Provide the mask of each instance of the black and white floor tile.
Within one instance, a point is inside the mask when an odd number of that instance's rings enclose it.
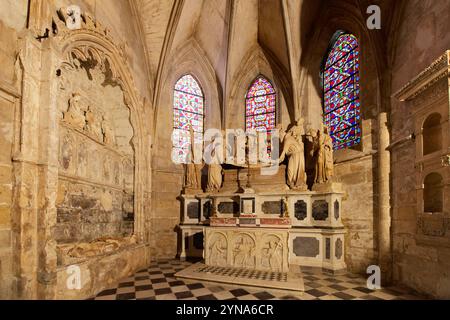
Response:
[[[175,273],[191,265],[191,263],[175,260],[163,260],[154,262],[146,269],[141,270],[132,276],[122,280],[116,287],[102,291],[92,299],[97,300],[170,300],[178,299],[189,300],[267,300],[271,299],[296,300],[415,300],[423,298],[404,289],[393,287],[383,288],[379,290],[369,290],[366,285],[366,280],[360,276],[349,273],[342,275],[330,275],[319,270],[306,268],[302,269],[305,287],[305,291],[300,294],[293,294],[289,291],[275,290],[268,290],[263,288],[247,287],[238,287],[226,285],[197,282],[189,282],[178,280],[174,277]]]

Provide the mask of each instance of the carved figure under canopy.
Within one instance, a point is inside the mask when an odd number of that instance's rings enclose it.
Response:
[[[303,131],[303,120],[301,117],[283,138],[283,149],[279,161],[283,162],[286,156],[289,157],[287,169],[287,183],[290,188],[296,190],[307,190],[305,168],[304,145],[302,139]]]
[[[103,142],[103,137],[100,118],[98,114],[94,111],[92,107],[89,106],[87,111],[86,114],[86,119],[87,123],[86,126],[87,132],[91,134],[97,141],[102,142]]]
[[[86,122],[85,113],[85,106],[83,106],[81,102],[81,98],[80,93],[74,92],[69,100],[68,105],[68,110],[64,114],[64,121],[69,124],[78,129],[83,130]]]
[[[103,135],[103,142],[108,145],[114,145],[115,143],[115,136],[113,131],[110,125],[106,119],[104,115],[102,118],[102,120],[101,127]]]

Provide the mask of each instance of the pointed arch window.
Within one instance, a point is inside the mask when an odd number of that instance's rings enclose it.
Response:
[[[251,85],[246,95],[246,129],[254,129],[259,132],[271,130],[275,128],[276,120],[276,92],[269,80],[262,76],[258,76]]]
[[[175,134],[173,147],[179,161],[182,162],[186,157],[189,151],[190,144],[189,129],[191,124],[194,131],[195,140],[201,141],[204,130],[204,96],[201,88],[197,80],[192,75],[188,74],[180,78],[176,83],[174,87],[173,112],[173,128],[179,130],[174,130]]]
[[[269,157],[271,154],[271,130],[275,129],[276,123],[276,92],[270,81],[260,74],[252,83],[246,95],[246,111],[245,116],[246,130],[254,129],[258,132],[267,132],[267,150]]]
[[[323,82],[324,102],[324,122],[329,128],[335,150],[350,147],[359,144],[361,140],[360,111],[359,62],[359,46],[357,38],[352,34],[340,32],[335,37],[336,39],[328,53],[322,71]]]

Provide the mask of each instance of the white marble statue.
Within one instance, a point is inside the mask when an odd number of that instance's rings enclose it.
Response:
[[[283,162],[286,156],[289,157],[287,169],[287,183],[290,188],[294,190],[307,190],[305,168],[304,145],[302,140],[302,136],[304,132],[303,127],[303,120],[301,117],[292,128],[288,131],[283,140],[283,149],[279,161]]]

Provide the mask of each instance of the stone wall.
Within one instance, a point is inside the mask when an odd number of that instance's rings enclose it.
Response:
[[[74,293],[59,291],[67,289],[64,282],[58,278],[57,249],[60,244],[89,242],[98,238],[121,238],[133,234],[139,250],[116,249],[112,260],[102,253],[96,253],[95,258],[87,257],[84,263],[97,265],[85,280],[88,291],[78,292],[77,298],[85,298],[121,277],[125,276],[150,263],[145,226],[149,223],[143,207],[149,212],[150,173],[148,157],[142,151],[150,149],[150,128],[144,128],[141,122],[149,122],[151,108],[143,109],[150,94],[143,44],[137,34],[136,25],[130,22],[134,13],[128,1],[118,1],[106,6],[99,1],[78,1],[83,13],[89,12],[82,24],[82,30],[70,31],[58,17],[57,10],[73,1],[32,1],[30,8],[25,0],[12,1],[4,0],[0,14],[0,117],[0,255],[0,298],[52,299]],[[76,112],[70,112],[70,98],[79,94],[84,99],[82,108]],[[77,46],[74,54],[65,51]],[[81,55],[76,65],[70,63]],[[44,35],[45,28],[49,29],[49,35]],[[66,76],[75,71],[71,78]]]
[[[12,230],[14,226],[12,220],[14,213],[12,200],[13,194],[13,187],[15,182],[14,173],[14,165],[12,159],[16,146],[16,121],[18,113],[18,104],[19,92],[16,79],[16,63],[17,44],[18,38],[17,33],[25,26],[26,18],[24,7],[26,9],[26,1],[17,1],[9,0],[2,3],[2,9],[0,13],[0,62],[1,66],[0,71],[0,178],[0,299],[8,298],[13,290],[15,285],[13,263],[13,243]]]
[[[416,145],[412,140],[399,144],[392,149],[392,225],[394,269],[394,280],[421,292],[435,297],[450,298],[450,249],[436,244],[430,244],[426,245],[417,241],[416,235],[418,228],[418,196],[416,180],[416,175],[418,168],[415,167]],[[398,34],[392,72],[392,93],[396,92],[450,48],[450,3],[444,0],[428,1],[413,0],[406,2],[401,24]],[[414,132],[418,138],[420,132],[415,132],[414,115],[414,109],[412,104],[393,98],[392,103],[391,123],[392,129],[392,142],[399,141]]]
[[[100,71],[98,61],[96,67],[88,67],[89,60],[76,59],[74,64],[82,67],[64,70],[62,76],[62,86],[58,97],[60,115],[59,140],[59,172],[57,210],[57,223],[55,231],[55,238],[59,243],[86,242],[105,237],[120,237],[132,235],[134,226],[134,188],[135,156],[132,147],[133,129],[130,123],[130,111],[124,104],[123,94],[119,87],[115,86],[114,81],[106,76],[107,72]]]

